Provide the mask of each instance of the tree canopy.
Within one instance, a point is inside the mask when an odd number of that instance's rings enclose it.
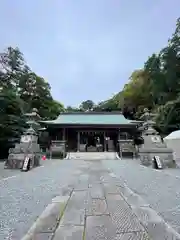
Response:
[[[23,55],[18,48],[7,47],[4,52],[0,53],[0,120],[0,148],[1,156],[4,149],[9,147],[14,142],[19,140],[20,135],[23,131],[26,126],[24,115],[24,113],[29,112],[34,108],[37,108],[41,117],[44,119],[54,119],[58,116],[60,112],[64,111],[64,105],[54,100],[52,96],[50,91],[51,89],[49,83],[35,73],[30,69],[26,63]]]
[[[167,46],[162,49],[157,53],[152,53],[152,55],[146,60],[142,69],[136,69],[131,75],[128,83],[124,86],[123,90],[118,93],[112,98],[106,101],[100,103],[93,109],[96,110],[108,109],[111,110],[122,110],[125,116],[134,119],[138,119],[142,113],[144,108],[149,108],[153,112],[157,113],[156,124],[161,133],[166,134],[176,129],[179,129],[180,120],[179,116],[180,110],[179,105],[180,107],[180,17],[176,23],[176,27],[174,32],[171,37],[168,41]]]

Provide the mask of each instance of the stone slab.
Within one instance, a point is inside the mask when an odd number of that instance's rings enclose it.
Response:
[[[101,199],[105,199],[105,196],[103,186],[102,184],[90,184],[89,187],[89,191],[91,198]]]
[[[103,216],[88,216],[86,219],[86,220],[85,239],[88,240],[111,240],[115,239],[116,235],[116,230],[112,223],[110,216],[105,215]]]
[[[105,193],[108,194],[118,194],[122,195],[126,202],[131,205],[138,206],[149,206],[149,204],[144,201],[139,195],[135,193],[131,190],[124,184],[119,185],[107,183],[102,184],[104,185]]]
[[[56,197],[52,199],[52,203],[67,203],[68,199],[69,201],[70,196],[56,196]]]
[[[56,231],[54,236],[53,240],[83,240],[83,236],[84,228],[83,226],[75,226],[70,225],[66,226],[59,226]]]
[[[55,234],[52,233],[37,233],[34,235],[27,235],[21,240],[52,240],[53,239],[53,235]]]
[[[89,174],[89,179],[88,180],[90,185],[93,184],[100,184],[101,182],[101,176],[97,175]]]
[[[114,184],[118,186],[121,186],[123,182],[120,177],[120,176],[117,177],[116,175],[112,173],[107,173],[109,174],[105,173],[107,174],[102,174],[101,177],[101,182],[103,183]]]
[[[95,199],[89,198],[88,200],[86,212],[86,215],[102,215],[109,214],[108,209],[106,202],[106,200],[102,199]]]
[[[79,181],[74,187],[74,191],[82,191],[87,190],[89,185],[87,180],[85,181]]]
[[[28,239],[44,239],[50,239],[51,234],[54,232],[57,226],[61,216],[62,215],[68,200],[70,196],[58,196],[53,199],[52,198],[52,203],[48,205],[45,209],[32,226],[24,237],[23,240]]]
[[[68,196],[72,193],[74,186],[70,185],[66,185],[68,186],[63,186],[60,190],[60,195],[63,196]]]
[[[62,222],[61,220],[60,225],[64,226],[65,225],[79,225],[83,226],[85,221],[85,209],[70,209],[68,208],[66,212],[65,212],[63,217],[62,218]]]
[[[33,239],[31,240],[40,239],[46,239],[50,239],[51,234],[54,232],[58,224],[61,214],[62,211],[63,213],[66,203],[66,201],[62,201],[60,202],[53,202],[47,206],[43,212],[40,216],[32,226],[28,232],[24,237],[22,240],[27,240]]]
[[[108,207],[112,220],[113,223],[116,227],[116,233],[128,232],[137,231],[144,231],[144,229],[138,220],[138,219],[134,213],[133,213],[131,208],[130,207],[124,200],[121,195],[110,194],[106,196]]]
[[[119,185],[120,192],[123,197],[129,205],[134,206],[149,206],[149,204],[148,203],[144,201],[144,199],[137,194],[135,193],[125,185],[120,187]]]
[[[163,239],[169,240],[173,239],[174,240],[180,240],[180,234],[177,233],[173,228],[166,224],[164,220],[152,209],[148,207],[133,207],[133,212],[135,213],[139,220],[145,228],[150,236],[154,239],[152,240],[165,240]]]
[[[151,240],[148,236],[146,232],[134,232],[130,233],[124,233],[117,235],[115,239],[113,240]]]
[[[82,182],[88,182],[89,178],[89,175],[87,174],[83,174],[81,171],[81,175],[79,177],[79,181]]]
[[[74,225],[84,225],[85,217],[85,211],[87,204],[87,191],[74,191],[71,196],[71,197],[68,202],[66,209],[62,218],[60,222],[60,225],[65,225],[69,224]]]
[[[38,219],[35,224],[34,228],[31,229],[30,232],[40,233],[45,232],[53,232],[55,229],[60,216],[60,209],[62,205],[62,203],[52,203],[51,205],[50,203],[42,214]]]
[[[116,186],[118,185],[107,183],[102,184],[104,185],[105,193],[108,194],[121,194],[122,192],[122,187],[120,186]]]

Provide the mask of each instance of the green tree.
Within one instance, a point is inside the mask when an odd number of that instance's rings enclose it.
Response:
[[[172,101],[168,101],[165,105],[161,105],[157,110],[158,115],[157,116],[155,120],[156,120],[156,124],[161,133],[166,134],[175,130],[178,130],[180,127],[180,97],[176,98],[178,99]]]
[[[164,101],[166,96],[164,93],[166,92],[166,88],[165,77],[162,71],[161,65],[161,59],[159,54],[152,54],[152,56],[148,58],[144,65],[144,71],[146,72],[148,79],[148,81],[146,81],[147,87],[148,85],[149,95],[151,99],[151,103],[152,107],[154,107],[158,104],[164,104]]]
[[[67,106],[65,109],[66,112],[72,112],[70,113],[75,112],[83,112],[83,109],[75,108],[77,107]]]
[[[0,53],[0,94],[1,92],[0,101],[1,112],[0,119],[0,126],[1,130],[0,137],[0,143],[3,149],[8,149],[10,145],[12,145],[14,141],[19,140],[19,138],[23,128],[25,119],[23,114],[32,110],[32,108],[37,108],[41,117],[44,119],[54,119],[64,110],[64,106],[60,103],[54,100],[51,94],[51,89],[49,83],[47,82],[41,77],[37,75],[29,68],[24,59],[23,55],[18,48],[7,47],[4,52]]]
[[[91,100],[85,100],[87,101],[83,101],[80,105],[79,108],[85,111],[87,111],[93,109],[94,105],[95,105],[93,101]]]
[[[19,78],[21,77],[23,69],[25,68],[25,64],[24,60],[23,55],[18,48],[16,48],[8,47],[4,52],[0,53],[0,76],[1,74],[0,83],[0,87],[4,89],[12,89],[15,91],[17,91],[19,83]]]
[[[25,128],[26,127],[27,127],[25,119],[23,114],[23,110],[22,106],[23,106],[22,100],[18,97],[10,90],[6,91],[4,91],[0,93],[0,105],[1,107],[0,112],[1,110],[0,119],[0,151],[1,155],[0,158],[7,156],[7,154],[9,147],[13,146],[14,142],[18,141],[20,136],[23,132]]]

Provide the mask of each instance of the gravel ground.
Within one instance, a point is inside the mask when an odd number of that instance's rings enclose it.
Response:
[[[65,161],[58,160],[50,162],[44,163],[47,166],[39,167],[28,172],[22,172],[18,171],[18,174],[14,177],[2,179],[0,181],[0,239],[7,239],[20,240],[22,236],[26,233],[36,219],[42,212],[55,196],[59,195],[62,187],[74,182],[74,178],[73,174],[80,165],[78,161]]]
[[[16,169],[4,169],[4,163],[6,162],[0,161],[0,180],[6,178],[14,177],[15,176],[21,174],[21,171]],[[41,165],[45,166],[46,165],[53,163],[51,162],[55,162],[58,160],[56,159],[52,159],[54,160],[49,161],[51,160],[42,161],[41,159]]]
[[[131,160],[123,160],[121,161],[105,161],[103,162],[105,166],[112,169],[114,173],[125,181],[129,188],[130,188],[135,192],[140,195],[150,204],[152,208],[156,210],[164,219],[167,222],[175,229],[180,233],[180,169],[159,170],[155,170],[150,168],[144,167],[136,163]]]
[[[20,172],[19,170],[14,170],[4,169],[4,162],[0,161],[0,180],[4,178],[10,177],[14,175],[18,175],[16,174]]]

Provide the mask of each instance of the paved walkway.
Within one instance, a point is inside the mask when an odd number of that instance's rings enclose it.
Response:
[[[158,239],[156,240],[173,239],[180,239],[179,236],[175,236],[173,230],[167,226],[163,220],[145,203],[141,197],[135,194],[109,170],[102,165],[101,161],[92,162],[86,161],[82,161],[81,167],[74,173],[77,177],[75,183],[67,187],[64,194],[53,199],[51,204],[46,209],[29,231],[24,240],[36,239],[71,240],[117,240],[121,239],[124,240],[128,239],[139,240]]]
[[[171,225],[176,231],[180,233],[180,169],[171,169],[157,170],[150,168],[144,167],[134,161],[126,159],[119,162],[114,161],[108,162],[110,161],[103,161],[103,164],[113,172],[124,182],[128,185],[128,187],[141,196],[145,201],[149,203],[151,207],[161,215],[163,219]]]
[[[33,240],[70,239],[86,240],[107,239],[112,240],[125,239],[150,239],[161,240],[180,239],[178,235],[157,215],[141,197],[130,190],[124,183],[144,197],[151,206],[158,211],[155,206],[158,199],[161,204],[160,211],[166,205],[165,202],[171,202],[170,205],[174,204],[171,200],[175,199],[175,194],[177,191],[176,185],[179,186],[180,178],[176,178],[171,175],[167,175],[162,172],[153,171],[152,169],[144,168],[129,161],[108,160],[102,161],[62,160],[54,160],[56,161],[48,162],[42,167],[37,168],[25,173],[20,172],[11,178],[0,179],[0,239],[17,240],[21,239],[26,235],[25,239]],[[158,188],[153,191],[151,184],[153,180],[153,187],[155,184],[164,189],[164,194],[159,194],[158,198],[155,197]],[[174,216],[165,220],[171,223]],[[35,232],[38,238],[32,237]],[[168,193],[169,186],[171,186],[171,191]],[[168,177],[168,184],[164,183]],[[175,185],[175,178],[178,182]],[[146,185],[150,185],[149,189]]]

